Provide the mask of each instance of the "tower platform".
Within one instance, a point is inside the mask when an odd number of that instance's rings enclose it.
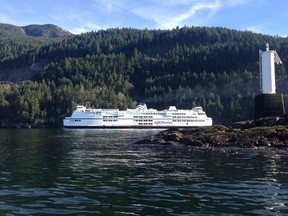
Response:
[[[283,94],[279,93],[275,93],[277,94],[262,94],[255,96],[255,100],[254,119],[256,119],[266,117],[273,117],[280,116],[284,115],[285,111],[284,106]]]

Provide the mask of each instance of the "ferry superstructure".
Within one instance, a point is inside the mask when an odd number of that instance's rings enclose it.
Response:
[[[136,106],[135,109],[120,110],[118,109],[94,109],[81,105],[77,105],[76,109],[70,117],[65,117],[63,121],[63,126],[71,128],[158,128],[185,127],[208,126],[212,126],[212,118],[208,117],[201,107],[199,106],[194,107],[190,110],[178,109],[174,106],[170,106],[169,109],[161,110],[149,108],[143,103]]]

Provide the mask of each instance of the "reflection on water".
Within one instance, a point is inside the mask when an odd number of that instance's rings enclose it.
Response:
[[[239,215],[288,215],[288,179],[287,154],[286,150],[256,149],[213,149],[193,148],[180,145],[170,146],[134,144],[136,140],[156,134],[160,130],[102,130],[84,129],[70,130],[66,129],[52,130],[0,130],[0,215],[106,215]]]

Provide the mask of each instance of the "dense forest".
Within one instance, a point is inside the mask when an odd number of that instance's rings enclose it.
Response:
[[[62,119],[71,114],[76,105],[88,101],[92,107],[105,108],[132,108],[137,101],[146,102],[147,106],[159,109],[164,109],[171,105],[175,105],[179,108],[190,108],[195,103],[202,106],[208,115],[212,117],[215,124],[229,124],[233,122],[253,118],[254,108],[254,96],[259,94],[259,81],[258,58],[259,49],[265,49],[265,44],[269,43],[271,48],[277,51],[282,60],[283,64],[276,67],[277,83],[277,91],[283,93],[287,98],[287,77],[285,69],[287,65],[288,38],[270,36],[244,31],[239,31],[216,27],[184,27],[171,30],[140,30],[127,28],[104,30],[54,39],[8,34],[2,34],[0,40],[0,75],[4,84],[13,71],[18,71],[18,82],[7,83],[0,88],[0,114],[1,126],[30,125],[34,127],[58,127],[62,125]],[[22,80],[18,70],[31,68],[36,64],[41,65],[40,69],[32,74],[29,80]]]

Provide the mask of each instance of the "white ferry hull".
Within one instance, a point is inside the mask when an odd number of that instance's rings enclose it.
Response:
[[[201,107],[196,107],[190,110],[186,110],[176,109],[176,107],[171,107],[167,110],[163,110],[159,111],[155,109],[147,109],[147,107],[142,104],[139,109],[139,105],[136,109],[119,110],[117,109],[93,109],[87,108],[83,106],[78,105],[76,110],[73,113],[71,117],[66,117],[63,121],[63,126],[69,128],[172,128],[179,127],[177,128],[193,127],[212,126],[212,119],[206,116],[205,112],[203,111]]]
[[[176,124],[171,121],[166,121],[168,120],[162,121],[156,121],[155,123],[147,125],[136,123],[132,121],[134,120],[128,120],[119,122],[111,123],[103,122],[103,120],[95,119],[87,119],[85,120],[81,119],[81,122],[74,123],[72,119],[65,119],[63,123],[63,126],[67,128],[162,128],[187,127],[211,126],[212,124],[212,119],[204,122],[186,123],[185,122]]]

